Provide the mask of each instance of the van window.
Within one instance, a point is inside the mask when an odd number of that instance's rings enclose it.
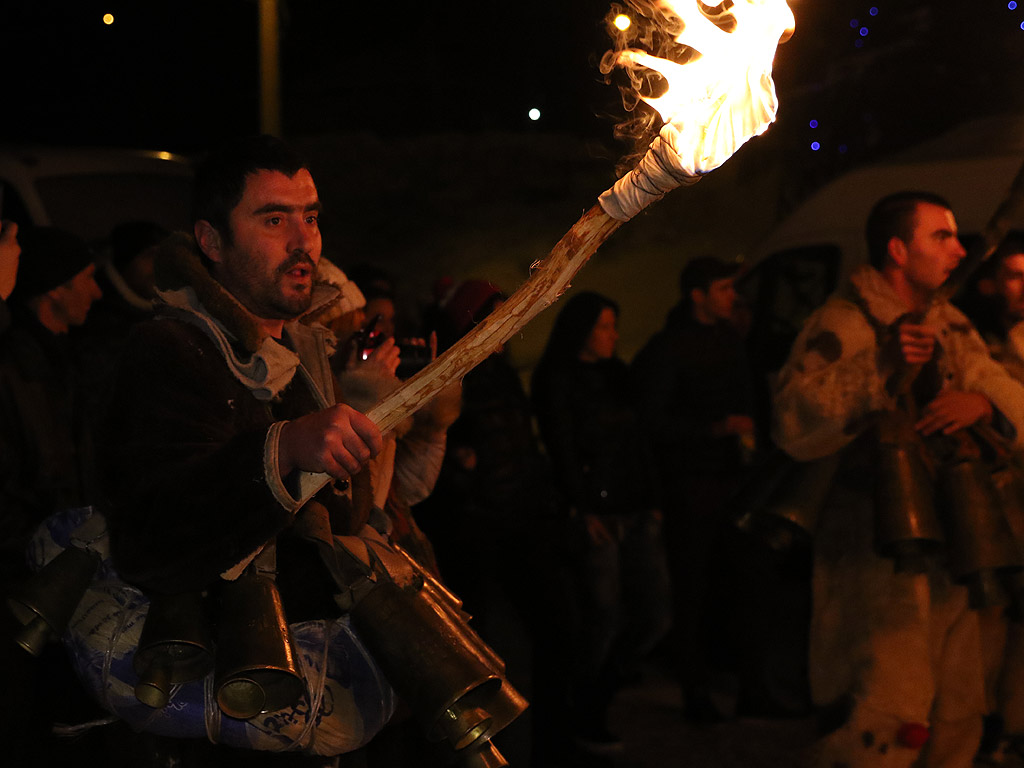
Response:
[[[26,205],[14,185],[4,179],[0,178],[0,219],[13,221],[24,227],[30,223],[30,218]]]
[[[36,182],[37,189],[50,218],[52,225],[75,232],[90,242],[96,242],[106,237],[116,225],[128,221],[152,221],[170,230],[189,229],[190,179],[187,175],[133,173],[95,173],[45,177]]]

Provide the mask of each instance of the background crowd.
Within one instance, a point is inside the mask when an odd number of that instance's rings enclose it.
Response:
[[[785,556],[735,526],[737,493],[771,455],[768,425],[755,412],[756,389],[767,385],[747,364],[736,266],[712,256],[680,257],[679,299],[660,330],[629,363],[616,355],[618,308],[614,296],[572,291],[559,302],[552,334],[528,380],[500,347],[463,380],[457,419],[450,423],[436,484],[418,497],[385,492],[376,502],[391,517],[394,540],[460,596],[478,631],[507,663],[509,679],[532,701],[530,710],[497,739],[514,765],[603,765],[623,744],[606,721],[611,700],[653,663],[678,681],[685,717],[703,723],[744,716],[799,717],[812,711],[806,664],[811,584],[810,563]],[[168,233],[147,222],[127,222],[94,247],[70,233],[50,228],[23,229],[4,221],[0,236],[0,572],[6,594],[30,579],[24,551],[35,528],[57,510],[101,504],[95,444],[102,415],[118,405],[108,394],[132,324],[152,314],[153,259]],[[506,300],[501,288],[484,279],[439,279],[431,307],[396,307],[398,276],[353,260],[337,283],[357,285],[361,312],[320,318],[339,338],[335,375],[357,392],[362,373],[403,379],[460,339]],[[5,612],[1,661],[12,695],[3,696],[4,722],[35,748],[63,756],[74,738],[52,733],[103,717],[82,694],[56,646],[29,664],[8,637],[17,629]],[[996,356],[1018,378],[1024,369],[1024,242],[1012,236],[976,276],[962,303]],[[1015,693],[993,683],[990,722],[1017,718]],[[161,759],[159,742],[148,741],[131,759]]]

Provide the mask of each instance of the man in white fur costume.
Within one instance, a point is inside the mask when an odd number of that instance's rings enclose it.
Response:
[[[929,444],[981,424],[990,427],[1020,448],[1024,436],[1024,388],[993,360],[973,326],[938,291],[964,256],[952,210],[944,200],[928,193],[906,192],[883,198],[868,216],[867,235],[871,264],[855,270],[847,284],[808,320],[779,376],[774,397],[774,436],[778,445],[797,461],[811,461],[843,451],[841,465],[816,529],[809,667],[814,701],[823,706],[847,701],[849,717],[816,745],[816,764],[829,767],[909,766],[919,759],[930,768],[970,767],[980,740],[985,707],[977,618],[969,606],[968,591],[951,577],[940,555],[917,572],[908,572],[876,552],[873,482],[875,466],[866,429],[873,416],[911,404],[913,429]]]

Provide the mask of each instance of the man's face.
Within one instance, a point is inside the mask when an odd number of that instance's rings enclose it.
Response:
[[[216,277],[247,309],[259,317],[269,319],[293,319],[305,312],[311,304],[312,285],[320,258],[322,245],[318,221],[321,206],[313,179],[307,169],[300,169],[292,178],[278,171],[261,170],[248,176],[241,201],[230,213],[229,223],[234,242],[230,244],[222,241],[218,252],[209,256],[217,263]]]
[[[997,291],[1002,298],[1006,315],[1015,321],[1024,320],[1024,253],[1010,255],[1004,258],[1000,265],[997,278]]]
[[[707,291],[699,291],[703,301],[703,310],[707,317],[715,321],[726,321],[731,320],[737,296],[734,285],[733,278],[729,277],[712,281],[708,287]]]
[[[49,292],[49,296],[60,313],[67,325],[74,327],[83,325],[93,302],[102,297],[102,292],[95,279],[95,264],[90,264],[70,280]]]
[[[908,283],[923,294],[930,294],[943,285],[966,253],[957,236],[957,226],[952,212],[944,207],[929,203],[918,203],[915,215],[915,225],[911,239],[905,243],[905,255],[901,266]]]

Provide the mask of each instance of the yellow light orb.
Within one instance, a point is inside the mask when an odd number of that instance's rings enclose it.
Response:
[[[110,13],[106,13],[103,17],[103,23],[108,26],[114,24],[114,16]]]
[[[631,20],[626,14],[619,14],[614,18],[613,23],[615,27],[622,31],[628,29],[631,25]]]

